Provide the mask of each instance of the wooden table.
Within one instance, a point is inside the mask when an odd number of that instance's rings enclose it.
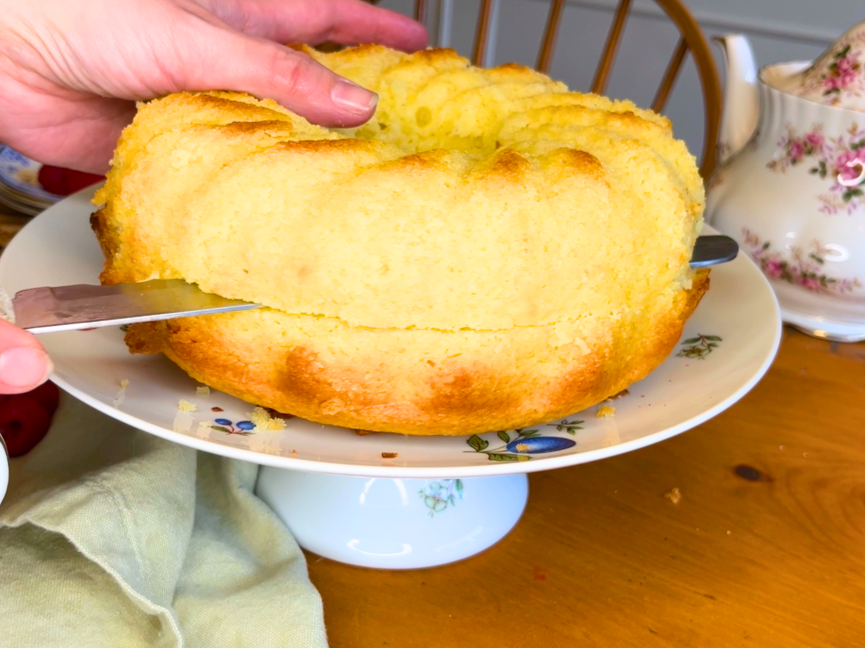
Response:
[[[30,220],[27,216],[13,212],[8,208],[0,203],[0,254],[5,247],[16,233]]]
[[[333,648],[389,646],[395,648],[487,648],[604,646],[761,647],[865,647],[865,344],[839,346],[787,330],[777,360],[763,381],[736,406],[700,427],[661,444],[604,461],[531,475],[529,504],[515,531],[487,552],[457,564],[422,571],[386,572],[354,568],[309,554],[309,571],[324,600],[327,627]],[[27,221],[0,208],[0,232]],[[664,495],[677,487],[683,497],[675,504]]]
[[[423,571],[385,572],[354,568],[308,554],[310,575],[324,599],[326,623],[333,648],[486,648],[608,646],[670,646],[694,648],[746,646],[796,648],[865,646],[865,344],[839,346],[787,330],[776,362],[762,382],[736,406],[702,426],[663,443],[625,455],[590,464],[530,475],[529,504],[520,524],[497,546],[464,562]],[[682,496],[676,505],[664,495],[677,487]]]

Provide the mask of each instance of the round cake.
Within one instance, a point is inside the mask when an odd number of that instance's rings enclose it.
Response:
[[[433,49],[408,55],[378,46],[361,46],[330,54],[305,50],[330,69],[380,94],[375,117],[359,129],[335,130],[315,126],[273,102],[228,92],[180,93],[143,104],[120,140],[92,222],[106,257],[103,284],[180,278],[218,295],[263,304],[259,310],[133,325],[126,342],[134,353],[163,353],[197,380],[249,402],[321,423],[372,431],[427,435],[458,435],[521,427],[561,418],[606,399],[646,376],[669,355],[708,284],[708,273],[692,271],[688,262],[703,219],[704,193],[693,155],[673,136],[669,120],[627,102],[574,92],[534,70],[510,64],[493,69],[478,69],[451,50]]]

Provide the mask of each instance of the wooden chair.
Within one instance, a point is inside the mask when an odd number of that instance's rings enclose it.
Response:
[[[700,170],[704,178],[708,178],[716,164],[716,147],[721,111],[721,92],[718,74],[708,43],[699,26],[680,0],[655,0],[678,29],[680,36],[661,81],[651,106],[654,111],[661,112],[665,106],[688,51],[694,57],[701,84],[705,110],[703,157]],[[607,85],[633,0],[619,0],[591,87],[591,92],[603,94]],[[537,57],[536,69],[545,73],[549,72],[566,0],[551,0],[544,36]],[[479,16],[474,42],[472,61],[475,65],[486,66],[491,62],[485,60],[496,0],[481,0]],[[416,19],[421,20],[428,14],[426,0],[415,0],[414,14]]]

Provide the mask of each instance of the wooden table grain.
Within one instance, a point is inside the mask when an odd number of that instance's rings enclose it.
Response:
[[[764,379],[742,401],[714,419],[678,437],[632,453],[594,463],[531,475],[528,507],[518,526],[499,545],[463,562],[427,570],[391,572],[355,568],[308,554],[310,576],[322,595],[332,648],[463,648],[621,646],[839,648],[865,646],[865,344],[846,345],[817,340],[787,329],[777,359]],[[27,221],[0,208],[0,233]],[[675,487],[682,495],[677,504],[664,496]]]
[[[29,217],[12,211],[0,203],[0,253],[14,236],[30,219]]]
[[[310,576],[323,597],[327,627],[332,647],[461,648],[623,646],[835,648],[865,646],[865,344],[838,345],[786,330],[778,357],[765,378],[738,404],[712,420],[671,440],[625,455],[588,464],[530,475],[529,503],[520,524],[498,545],[461,563],[421,571],[389,572],[355,568],[308,554]],[[677,487],[682,496],[676,505],[664,495]]]

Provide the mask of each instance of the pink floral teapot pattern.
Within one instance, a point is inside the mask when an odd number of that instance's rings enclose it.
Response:
[[[800,73],[793,75],[782,85],[781,89],[819,103],[852,110],[865,111],[865,42],[865,22],[849,30],[809,67]]]
[[[779,300],[785,321],[815,336],[843,341],[865,340],[865,22],[848,31],[816,61],[778,63],[757,69],[749,42],[744,36],[732,35],[718,39],[724,48],[727,65],[727,84],[719,144],[719,167],[707,184],[707,221],[720,231],[735,238],[768,277]]]

